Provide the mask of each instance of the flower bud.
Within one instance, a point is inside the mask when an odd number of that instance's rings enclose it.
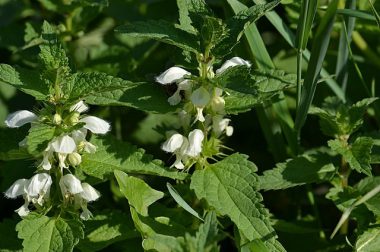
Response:
[[[70,164],[75,167],[76,166],[77,166],[82,162],[81,155],[76,152],[75,152],[73,153],[72,153],[68,155],[68,159]]]
[[[62,120],[62,118],[60,114],[56,113],[53,117],[53,124],[57,125],[61,124]]]
[[[79,112],[73,112],[70,117],[69,119],[69,123],[73,125],[77,124],[79,121],[79,116],[80,116]]]

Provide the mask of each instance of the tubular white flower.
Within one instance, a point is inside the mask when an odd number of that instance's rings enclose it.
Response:
[[[180,148],[175,151],[176,159],[172,166],[170,167],[176,167],[176,168],[181,170],[184,169],[184,165],[182,162],[182,161],[185,162],[187,161],[187,156],[186,152],[188,148],[189,144],[189,142],[187,138],[185,137],[183,137],[183,142]]]
[[[163,143],[162,148],[164,151],[172,153],[179,149],[182,145],[185,137],[180,134],[176,133],[177,134],[173,134],[168,140]]]
[[[82,142],[84,143],[84,151],[91,154],[96,152],[97,147],[91,143],[87,141]]]
[[[174,82],[178,81],[184,78],[185,75],[190,75],[191,73],[179,67],[171,67],[161,74],[155,78],[156,82],[157,82],[164,85],[173,83]]]
[[[204,135],[202,131],[198,129],[195,129],[189,133],[189,138],[188,136],[189,142],[189,146],[187,149],[186,153],[188,156],[195,157],[199,155],[201,153],[202,149],[202,144],[204,137]]]
[[[23,205],[19,208],[14,211],[21,217],[24,217],[28,215],[30,212],[29,208],[28,210],[29,202],[25,196],[25,201]]]
[[[53,150],[58,153],[68,154],[72,153],[76,150],[76,146],[75,142],[73,138],[67,135],[62,135],[64,136],[61,136],[52,141],[51,144]]]
[[[80,218],[83,220],[87,220],[91,218],[92,218],[93,215],[92,214],[88,209],[86,205],[83,205],[82,208],[83,212],[80,214]]]
[[[71,136],[74,140],[76,144],[78,144],[83,141],[85,141],[85,140],[87,133],[87,129],[83,128],[82,128],[78,130],[73,130],[75,131],[71,132]]]
[[[226,61],[220,68],[216,70],[216,74],[220,74],[226,70],[230,67],[232,67],[240,65],[246,65],[248,67],[252,66],[250,62],[243,59],[239,57],[234,57],[229,60]]]
[[[17,128],[22,126],[25,124],[30,123],[36,120],[37,120],[38,117],[34,113],[27,110],[21,110],[12,113],[8,115],[7,120],[6,118],[5,123],[8,127],[13,128]]]
[[[26,192],[26,186],[28,185],[29,181],[28,179],[18,179],[9,187],[5,193],[5,195],[7,198],[11,198],[13,199],[25,194]]]
[[[46,170],[50,170],[52,166],[51,167],[50,159],[52,158],[54,151],[51,145],[51,143],[49,143],[47,147],[43,153],[43,161],[41,163],[42,168]]]
[[[84,128],[85,128],[96,134],[106,134],[110,129],[110,124],[104,120],[94,116],[87,116],[83,118],[78,121],[81,122],[85,123]]]
[[[229,127],[230,119],[224,118],[220,115],[218,115],[213,117],[213,130],[216,135],[216,136],[220,136],[225,130],[227,136],[231,136],[233,132],[233,128],[234,127],[230,126]]]
[[[46,173],[40,173],[35,175],[30,179],[27,190],[27,194],[31,199],[33,203],[37,203],[42,206],[45,200],[49,197],[50,193],[50,188],[52,184],[52,180],[50,175]]]
[[[205,121],[205,119],[203,115],[203,108],[209,103],[210,99],[210,95],[208,91],[203,87],[200,87],[193,92],[190,98],[192,103],[196,106],[197,111],[196,120],[203,122]]]
[[[70,112],[75,111],[79,113],[82,113],[88,111],[89,108],[82,100],[80,101],[74,105],[70,107]]]
[[[82,183],[83,192],[80,193],[80,196],[87,202],[96,201],[100,196],[100,194],[97,190],[87,183]]]
[[[64,197],[68,194],[70,194],[74,195],[83,192],[83,188],[81,184],[81,181],[73,175],[71,174],[67,174],[61,177],[59,184],[61,189],[62,194]]]

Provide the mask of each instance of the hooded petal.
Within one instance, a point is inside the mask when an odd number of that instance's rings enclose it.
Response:
[[[239,65],[246,65],[248,67],[252,66],[250,65],[252,64],[248,61],[241,59],[243,58],[238,57],[234,57],[229,60],[226,61],[220,68],[216,70],[216,74],[219,74],[223,72],[229,68],[229,67],[233,67]]]
[[[16,214],[17,212],[19,216],[23,217],[27,216],[30,212],[29,208],[28,210],[29,203],[26,199],[25,202],[20,208],[19,208],[15,210]]]
[[[49,174],[45,173],[40,173],[35,175],[30,179],[27,190],[29,196],[33,197],[37,197],[40,195],[49,195],[52,182],[51,176]]]
[[[72,112],[73,111],[77,111],[75,112],[82,113],[88,111],[89,107],[82,101],[80,101],[74,105],[70,107],[70,111]]]
[[[182,134],[175,133],[177,134],[172,135],[167,141],[163,143],[162,148],[164,151],[172,153],[181,148],[182,145],[184,141],[184,136],[180,135]]]
[[[51,144],[53,150],[58,153],[62,153],[66,154],[73,153],[76,149],[76,144],[73,138],[67,135],[63,135],[55,139]]]
[[[156,81],[161,84],[169,84],[177,81],[184,78],[185,75],[191,75],[191,73],[179,67],[172,67],[170,68],[158,76],[156,77]]]
[[[195,129],[189,133],[189,138],[188,136],[189,142],[189,146],[187,149],[186,153],[188,156],[195,157],[199,155],[201,153],[202,149],[202,144],[204,137],[204,135],[202,131],[198,129]]]
[[[180,94],[180,90],[178,88],[177,90],[173,95],[168,98],[168,101],[170,105],[174,106],[180,103],[182,99]]]
[[[22,195],[26,194],[26,187],[28,184],[29,180],[27,179],[18,179],[12,184],[10,188],[5,192],[5,196],[8,198],[15,198]]]
[[[71,174],[66,174],[61,178],[59,183],[61,190],[62,194],[64,195],[68,193],[75,195],[76,194],[81,193],[83,192],[83,188],[81,183],[80,180],[73,175]]]
[[[17,128],[22,126],[27,123],[30,123],[36,120],[37,120],[38,116],[33,113],[27,110],[22,110],[9,114],[5,122],[6,125],[11,128]]]
[[[190,98],[192,103],[197,107],[201,107],[202,108],[206,106],[209,103],[210,99],[210,95],[208,91],[203,87],[201,87],[197,89],[192,93]]]
[[[81,122],[85,123],[84,128],[85,128],[96,134],[106,134],[110,129],[110,124],[104,120],[94,116],[88,116],[79,120],[79,122]]]
[[[83,212],[80,214],[80,218],[83,220],[87,220],[91,218],[92,218],[92,213],[88,210],[86,206],[82,206],[82,208]]]
[[[82,183],[83,192],[80,193],[81,197],[86,201],[89,202],[97,200],[100,196],[100,194],[97,190],[87,183]]]

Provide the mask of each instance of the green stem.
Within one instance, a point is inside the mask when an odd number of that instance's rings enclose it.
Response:
[[[320,238],[325,239],[326,237],[326,236],[323,230],[322,225],[320,218],[319,210],[316,203],[314,195],[312,191],[311,185],[309,184],[307,184],[307,194],[309,201],[312,206],[314,213],[316,219],[319,227],[320,229],[320,233],[319,231]]]
[[[301,97],[302,85],[301,87],[302,69],[302,64],[303,52],[302,50],[298,50],[297,55],[297,81],[296,79],[297,87],[297,103],[296,105],[298,109],[300,103]]]

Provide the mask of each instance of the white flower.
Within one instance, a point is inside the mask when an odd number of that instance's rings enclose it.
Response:
[[[188,136],[189,141],[189,145],[185,153],[191,157],[195,157],[199,155],[201,153],[202,149],[202,144],[204,137],[204,135],[202,131],[198,129],[195,129],[189,133],[189,138]]]
[[[229,60],[226,61],[220,68],[216,70],[216,74],[220,74],[226,70],[230,67],[232,67],[240,65],[246,65],[248,67],[252,66],[250,65],[252,64],[248,61],[241,59],[243,58],[238,57],[234,57]]]
[[[46,173],[40,173],[35,175],[30,179],[20,179],[13,183],[11,187],[5,192],[6,197],[11,198],[15,198],[22,195],[24,199],[24,204],[19,208],[15,210],[20,216],[24,216],[28,215],[30,211],[28,207],[30,202],[34,204],[38,203],[41,207],[48,198],[50,194],[50,189],[52,182],[50,175]]]
[[[159,83],[164,85],[173,83],[181,80],[187,75],[191,75],[191,73],[179,67],[172,67],[170,68],[155,78],[155,80]]]
[[[67,135],[63,135],[59,137],[58,137],[51,142],[51,146],[54,151],[55,152],[64,154],[68,154],[72,153],[76,150],[76,146],[75,142],[73,138]]]
[[[50,170],[52,166],[51,165],[50,161],[53,156],[54,151],[52,145],[51,147],[51,142],[50,142],[45,150],[44,149],[43,156],[43,160],[41,164],[42,168],[46,170]]]
[[[64,198],[65,198],[68,196],[77,194],[83,192],[83,188],[81,184],[81,181],[73,175],[71,174],[67,174],[63,176],[62,176],[59,182],[61,192]]]
[[[36,120],[37,120],[38,117],[34,113],[27,110],[22,110],[9,114],[5,122],[6,125],[11,128],[17,128],[22,126],[25,124],[30,123]]]
[[[75,111],[79,113],[82,113],[88,111],[89,108],[88,107],[83,101],[80,101],[74,105],[70,107],[70,112]]]
[[[185,137],[180,134],[176,133],[177,134],[173,134],[167,141],[163,143],[162,148],[164,151],[172,153],[179,149],[182,145],[184,141]]]
[[[191,75],[191,73],[179,67],[171,67],[160,75],[156,77],[156,81],[161,84],[165,85],[173,83],[177,83],[177,89],[175,93],[167,99],[170,105],[175,105],[179,104],[182,98],[180,93],[182,90],[187,91],[191,89],[191,82],[188,80],[184,80],[185,75]]]
[[[81,198],[85,200],[86,202],[90,202],[95,201],[100,197],[100,193],[97,190],[87,183],[82,183],[83,192],[80,193]]]
[[[203,110],[205,106],[209,103],[210,99],[210,95],[208,91],[203,87],[201,87],[197,89],[192,93],[190,98],[192,103],[193,103],[197,110],[196,120],[203,122],[205,121],[205,119],[203,115]]]
[[[31,197],[33,203],[37,203],[42,206],[44,201],[49,197],[50,193],[50,188],[52,184],[52,180],[50,175],[46,173],[41,173],[34,175],[30,180],[27,189],[27,193],[29,197]]]
[[[26,188],[29,182],[29,180],[27,179],[18,179],[13,183],[9,189],[5,192],[5,196],[8,198],[10,198],[14,199],[18,197],[19,196],[26,194]]]
[[[110,129],[110,124],[104,120],[94,116],[87,116],[83,118],[78,121],[81,122],[85,123],[84,128],[85,128],[96,134],[106,134]]]
[[[233,127],[231,126],[229,126],[230,119],[224,118],[220,115],[217,115],[213,117],[213,130],[216,135],[216,136],[220,136],[225,130],[227,136],[231,136],[233,133]]]

